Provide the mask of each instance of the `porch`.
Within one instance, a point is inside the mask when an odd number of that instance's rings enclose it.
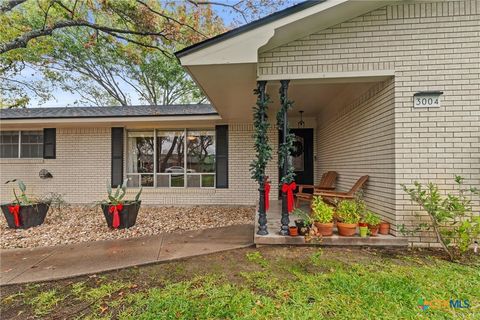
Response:
[[[323,245],[324,246],[367,246],[390,247],[404,247],[408,246],[408,238],[391,235],[383,235],[379,234],[374,237],[371,236],[363,238],[358,235],[358,229],[356,235],[351,237],[339,236],[335,226],[333,236],[312,239],[312,241],[306,241],[304,236],[286,236],[280,235],[281,225],[281,210],[282,205],[281,200],[275,200],[270,202],[270,207],[267,213],[267,225],[268,235],[259,235],[255,233],[254,238],[254,242],[256,246],[269,245],[292,245],[315,246]],[[296,215],[293,213],[289,215],[290,225],[294,225],[295,218],[297,219]],[[258,224],[259,216],[257,211],[255,222],[255,230],[258,230]],[[299,208],[308,212],[308,205],[304,203]]]

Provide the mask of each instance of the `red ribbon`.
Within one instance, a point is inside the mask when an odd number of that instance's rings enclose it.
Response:
[[[16,227],[19,227],[20,225],[20,220],[19,215],[20,209],[20,205],[15,205],[13,206],[8,206],[8,209],[10,213],[14,216],[14,222]]]
[[[265,182],[264,190],[265,194],[265,200],[264,198],[265,204],[265,211],[268,211],[269,209],[269,195],[271,187],[269,182]]]
[[[282,186],[282,191],[283,193],[287,193],[287,208],[288,212],[289,212],[293,211],[294,205],[294,196],[293,192],[296,188],[296,184],[297,183],[293,182],[289,184],[284,183]]]
[[[116,205],[110,205],[109,209],[109,213],[113,214],[113,220],[112,224],[113,228],[118,228],[118,227],[120,224],[120,219],[119,214],[122,210],[123,209],[123,205],[122,204],[118,204]]]

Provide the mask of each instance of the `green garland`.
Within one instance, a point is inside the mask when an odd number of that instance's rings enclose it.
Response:
[[[264,182],[266,168],[268,161],[272,159],[272,149],[269,143],[268,134],[268,130],[270,126],[267,115],[268,105],[271,102],[269,96],[265,93],[262,101],[262,90],[264,93],[264,87],[262,88],[262,84],[258,83],[257,89],[254,90],[254,94],[257,95],[256,107],[253,107],[254,115],[253,123],[255,128],[255,131],[253,136],[254,140],[254,146],[256,153],[256,157],[250,165],[250,169],[253,179],[260,183]]]
[[[279,160],[280,167],[282,168],[282,173],[285,163],[285,154],[290,154],[290,152],[293,148],[293,144],[295,139],[295,135],[290,133],[289,128],[287,122],[287,130],[283,133],[286,134],[286,143],[280,143],[278,152]],[[284,113],[287,113],[289,109],[293,108],[293,101],[287,99],[281,86],[280,89],[280,97],[281,107],[277,114],[277,125],[279,129],[282,129],[284,124]],[[288,184],[294,181],[295,174],[293,166],[288,165],[287,174],[281,178],[281,182]]]

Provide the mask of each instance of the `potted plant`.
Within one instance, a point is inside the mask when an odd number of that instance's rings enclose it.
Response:
[[[366,222],[371,236],[377,236],[379,228],[380,223],[381,221],[380,217],[376,214],[372,212],[367,210],[363,220]]]
[[[129,228],[135,225],[137,216],[141,205],[140,196],[143,190],[141,187],[134,200],[124,200],[127,189],[127,183],[128,179],[125,179],[122,186],[118,186],[114,194],[109,182],[107,182],[107,187],[108,199],[101,202],[101,206],[108,226],[115,229]]]
[[[387,221],[382,221],[379,226],[379,233],[383,235],[388,235],[389,233],[390,227],[390,223],[386,222]]]
[[[340,236],[353,236],[356,232],[356,228],[360,219],[360,214],[359,214],[356,202],[353,200],[343,200],[338,203],[337,208],[337,215],[339,220],[337,224],[338,231]]]
[[[44,222],[45,218],[50,206],[50,202],[43,201],[28,197],[26,194],[26,186],[23,181],[15,179],[6,182],[6,184],[16,182],[20,191],[20,195],[18,195],[14,187],[13,189],[14,201],[10,203],[1,205],[2,211],[7,221],[8,226],[11,228],[15,228],[28,229],[28,228],[40,225]]]
[[[314,223],[318,231],[319,235],[324,236],[331,236],[333,233],[333,217],[334,209],[330,206],[324,202],[322,198],[318,196],[314,196],[311,205],[312,212]]]
[[[289,226],[289,235],[292,236],[298,236],[298,230],[297,226]]]
[[[294,221],[300,235],[303,236],[307,235],[311,227],[313,222],[312,219],[309,214],[302,210],[297,208],[293,211],[293,215],[294,214],[300,218],[295,220]]]

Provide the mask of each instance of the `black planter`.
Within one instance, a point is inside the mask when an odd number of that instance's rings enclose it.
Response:
[[[123,208],[119,215],[120,219],[120,223],[117,229],[129,228],[135,225],[139,209],[140,209],[141,201],[136,202],[127,202],[123,204]],[[109,212],[110,205],[106,204],[102,204],[102,208],[108,227],[113,228],[113,214]]]
[[[307,225],[303,219],[298,219],[300,220],[295,220],[295,225],[296,225],[298,229],[299,235],[305,236],[308,232],[311,225]]]
[[[14,215],[10,212],[8,207],[13,204],[6,204],[0,206],[4,215],[10,228],[21,229],[26,229],[40,225],[44,222],[46,216],[49,209],[49,204],[45,203],[38,203],[36,204],[28,205],[24,205],[20,206],[19,217],[20,222],[20,226],[15,226]]]

